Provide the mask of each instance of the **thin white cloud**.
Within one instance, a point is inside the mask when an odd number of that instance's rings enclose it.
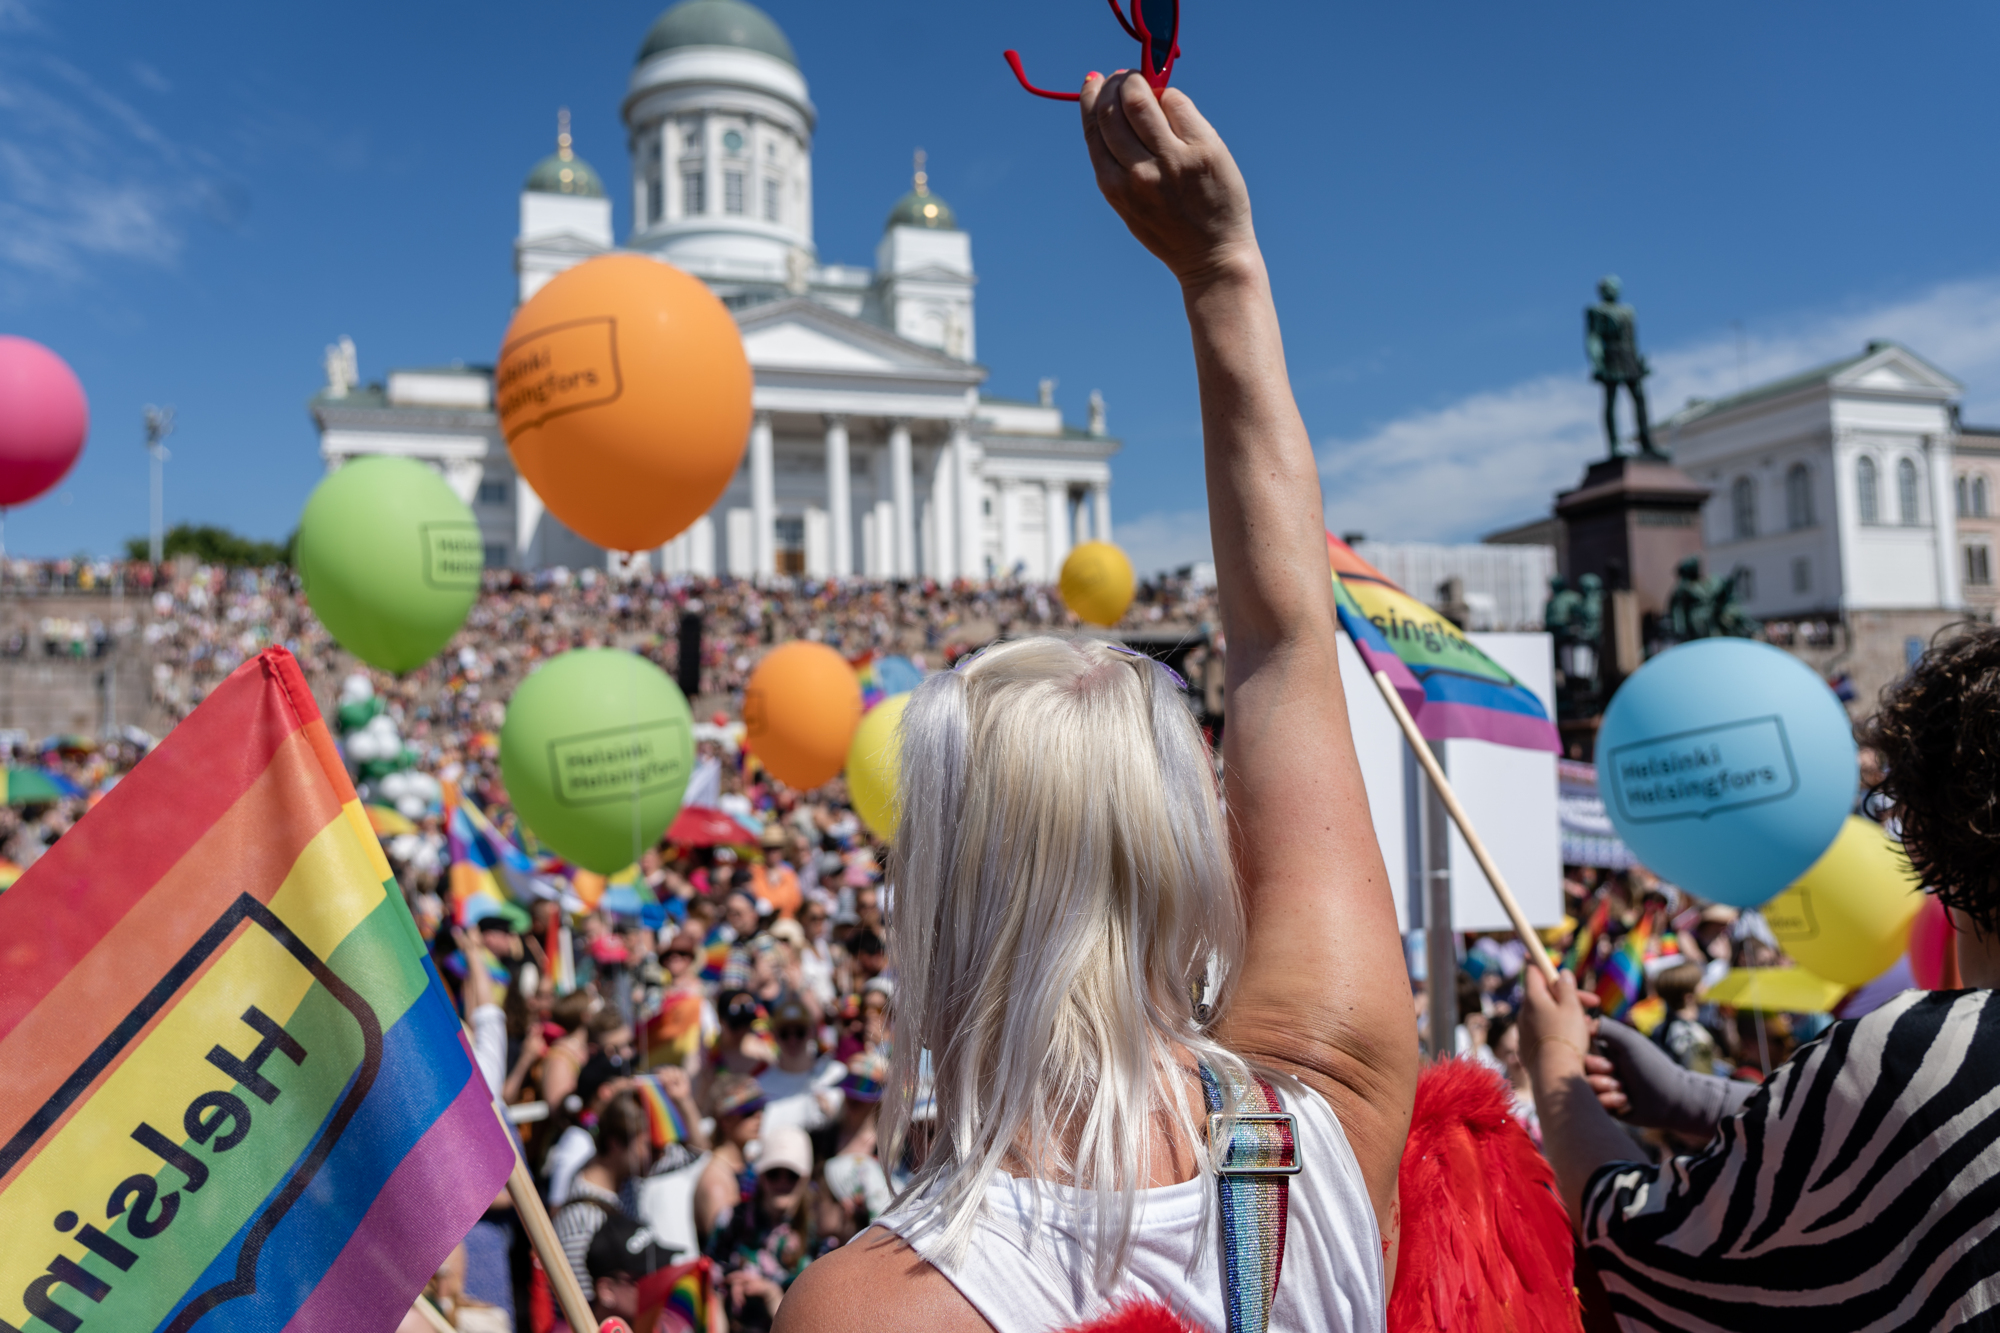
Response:
[[[1586,463],[1603,454],[1600,392],[1580,368],[1536,377],[1394,419],[1359,437],[1328,440],[1319,451],[1328,525],[1338,531],[1361,531],[1383,540],[1469,541],[1492,529],[1546,514],[1555,492],[1576,484]],[[1907,346],[1966,385],[1965,414],[1972,420],[2000,418],[2000,277],[1947,283],[1905,301],[1794,319],[1741,341],[1731,332],[1667,349],[1648,349],[1654,372],[1648,384],[1653,417],[1663,421],[1692,397],[1712,398],[1857,353],[1873,338],[1890,338]]]
[[[30,42],[0,46],[0,294],[52,279],[66,284],[89,276],[108,259],[164,266],[173,263],[184,244],[186,223],[212,193],[210,164],[204,156],[181,147],[143,115],[79,68],[39,50]],[[24,0],[0,0],[0,29],[28,30],[37,22]]]
[[[1141,578],[1164,571],[1171,571],[1212,558],[1207,514],[1204,508],[1174,512],[1154,512],[1126,521],[1113,522],[1114,539],[1126,553]]]

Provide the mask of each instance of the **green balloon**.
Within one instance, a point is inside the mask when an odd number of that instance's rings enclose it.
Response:
[[[693,766],[692,716],[684,696],[671,678],[645,658],[619,649],[580,649],[563,653],[538,668],[514,691],[500,736],[502,777],[515,811],[537,837],[571,863],[604,875],[634,864],[643,848],[652,846],[678,812]]]
[[[377,456],[352,460],[320,482],[306,504],[299,526],[296,560],[311,609],[340,645],[367,663],[399,674],[433,658],[463,623],[481,587],[484,544],[472,513],[435,471],[412,459]]]

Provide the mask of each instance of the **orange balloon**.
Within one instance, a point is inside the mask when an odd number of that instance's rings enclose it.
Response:
[[[581,536],[612,551],[639,551],[659,546],[680,533],[713,506],[739,468],[750,431],[752,376],[736,323],[705,284],[674,267],[641,254],[596,257],[556,276],[517,311],[507,331],[495,376],[498,415],[515,467],[557,518]]]
[[[793,788],[814,789],[840,773],[862,716],[862,696],[858,676],[840,654],[824,644],[801,640],[784,644],[766,655],[752,672],[745,689],[744,715],[747,747],[772,774]]]

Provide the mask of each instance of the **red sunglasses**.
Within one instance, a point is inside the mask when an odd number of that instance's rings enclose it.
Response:
[[[1141,45],[1141,71],[1157,97],[1166,89],[1173,65],[1180,53],[1178,45],[1178,0],[1131,0],[1131,16],[1129,21],[1118,0],[1107,0],[1122,28]],[[1005,58],[1023,87],[1032,94],[1053,100],[1080,101],[1080,94],[1051,91],[1036,87],[1028,81],[1018,51],[1007,50]]]

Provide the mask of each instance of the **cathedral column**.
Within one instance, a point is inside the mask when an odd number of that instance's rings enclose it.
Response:
[[[895,577],[908,578],[916,575],[914,508],[914,487],[911,438],[908,420],[900,418],[891,419],[889,441],[892,503],[894,512],[893,569]]]
[[[853,519],[850,489],[851,479],[847,422],[844,416],[829,413],[825,418],[825,436],[824,440],[828,506],[831,526],[831,566],[834,577],[850,577],[855,573],[852,547]]]
[[[1093,509],[1093,540],[1111,542],[1111,514],[1108,482],[1095,482],[1091,489]]]
[[[931,478],[930,512],[932,517],[931,554],[925,574],[947,583],[958,576],[957,499],[957,480],[954,453],[948,445],[934,451]]]
[[[972,474],[970,428],[970,421],[955,420],[951,423],[947,458],[951,474],[950,502],[954,512],[953,530],[957,541],[955,571],[957,576],[976,580],[984,576],[982,553],[983,522],[976,479]]]
[[[1063,563],[1069,553],[1069,490],[1067,481],[1051,480],[1044,483],[1046,569],[1046,582],[1058,582]]]
[[[752,531],[753,576],[761,578],[775,575],[775,514],[773,440],[771,420],[768,412],[754,415],[749,447]]]

